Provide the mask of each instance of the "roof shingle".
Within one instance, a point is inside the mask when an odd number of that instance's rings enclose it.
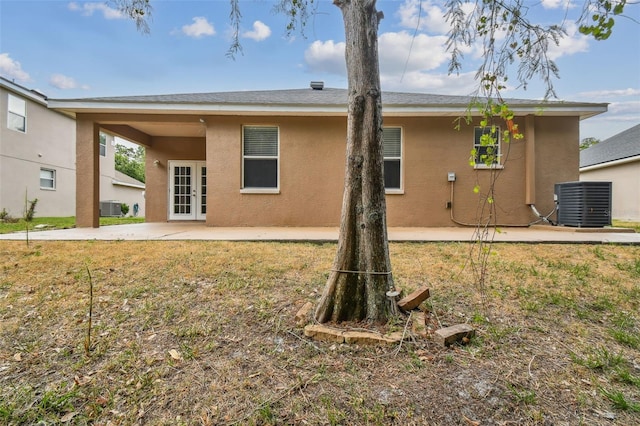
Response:
[[[640,156],[640,124],[639,124],[598,143],[580,152],[580,166],[581,168],[637,156]]]
[[[110,103],[141,103],[164,104],[247,104],[278,105],[346,105],[348,100],[348,89],[325,88],[321,90],[303,89],[223,92],[176,94],[85,98],[71,99],[51,99],[52,101]],[[467,105],[474,99],[469,96],[460,96],[417,93],[389,92],[385,91],[382,94],[383,105],[430,105],[437,106],[456,105]],[[519,99],[504,99],[509,105],[561,105],[565,106],[578,105],[595,105],[597,104],[557,101],[547,101]]]

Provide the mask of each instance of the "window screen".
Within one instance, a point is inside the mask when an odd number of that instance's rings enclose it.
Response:
[[[278,163],[279,145],[278,128],[270,126],[245,126],[243,129],[243,188],[278,188]]]
[[[402,153],[401,128],[390,127],[390,128],[383,128],[383,143],[384,165],[384,180],[386,189],[401,189],[401,169]]]
[[[55,170],[41,168],[40,171],[40,189],[55,189]]]

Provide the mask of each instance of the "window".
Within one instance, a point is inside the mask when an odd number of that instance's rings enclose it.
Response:
[[[56,171],[51,169],[40,168],[40,189],[54,190],[56,188],[56,184],[55,180],[56,176]]]
[[[272,190],[277,189],[279,184],[278,174],[279,136],[278,128],[274,126],[243,126],[243,180],[242,185],[243,189]]]
[[[10,129],[22,132],[26,132],[26,104],[25,100],[9,94],[8,97],[8,108],[7,127]]]
[[[500,128],[496,126],[490,126],[486,127],[474,127],[474,147],[472,153],[473,160],[476,168],[493,167],[500,165],[501,156],[500,149]]]
[[[100,133],[100,149],[99,147],[100,152],[100,156],[106,156],[106,151],[107,147],[106,140],[106,135],[102,133]]]
[[[383,144],[384,166],[384,181],[386,190],[402,190],[401,182],[402,168],[401,169],[402,147],[401,128],[397,127],[383,128]]]

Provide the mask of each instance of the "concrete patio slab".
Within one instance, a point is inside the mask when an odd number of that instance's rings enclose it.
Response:
[[[252,227],[238,228],[208,227],[199,222],[148,223],[105,226],[98,228],[77,228],[58,230],[29,231],[29,239],[44,241],[103,240],[107,241],[122,240],[204,240],[227,241],[301,241],[330,242],[337,241],[339,228],[327,227],[304,228],[288,227]],[[502,228],[495,232],[494,242],[546,243],[595,243],[640,244],[640,233],[636,233],[629,229],[593,229],[558,227],[541,225],[524,228]],[[389,228],[388,232],[390,241],[413,241],[417,242],[440,241],[470,241],[474,239],[475,229],[459,227],[443,227],[441,228]],[[0,240],[26,240],[26,232],[0,234]]]

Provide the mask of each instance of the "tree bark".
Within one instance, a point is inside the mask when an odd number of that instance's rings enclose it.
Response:
[[[315,313],[316,320],[320,322],[365,321],[376,323],[386,323],[390,317],[398,313],[395,299],[387,297],[387,292],[394,289],[388,246],[383,168],[382,131],[382,114],[378,51],[378,24],[383,15],[376,11],[376,0],[334,0],[334,4],[342,10],[345,29],[346,48],[345,52],[348,76],[348,111],[346,168],[340,230],[337,251],[332,270]]]

